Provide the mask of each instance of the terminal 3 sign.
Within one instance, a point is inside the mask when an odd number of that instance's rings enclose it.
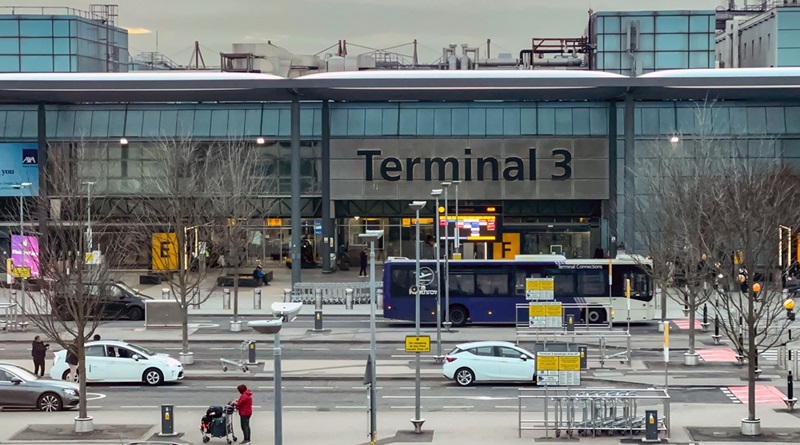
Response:
[[[363,200],[368,199],[430,199],[431,189],[438,188],[441,181],[460,180],[460,198],[476,200],[519,199],[608,199],[608,138],[561,139],[541,138],[499,139],[423,139],[331,140],[331,194],[333,199]]]

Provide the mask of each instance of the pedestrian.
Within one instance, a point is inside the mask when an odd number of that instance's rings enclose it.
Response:
[[[95,341],[99,341],[101,340],[101,336],[98,334],[94,334],[93,339],[91,340]]]
[[[46,352],[50,345],[43,342],[43,341],[39,335],[36,335],[32,343],[32,349],[31,351],[34,364],[34,374],[40,377],[44,377],[45,366]]]
[[[359,255],[360,257],[360,266],[359,277],[363,275],[363,276],[367,276],[367,270],[366,272],[367,264],[367,250],[366,248],[361,251]]]
[[[244,437],[242,442],[239,443],[242,445],[246,445],[251,443],[251,438],[250,419],[252,415],[252,392],[243,384],[239,384],[237,389],[241,396],[236,401],[232,403],[238,410],[240,418],[240,426]]]
[[[79,361],[77,351],[77,338],[74,342],[67,347],[66,357],[65,361],[69,366],[69,381],[73,382],[77,381],[78,375],[78,365]]]

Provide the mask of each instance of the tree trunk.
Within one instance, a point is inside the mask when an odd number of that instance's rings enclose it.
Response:
[[[696,314],[697,307],[696,306],[696,293],[691,292],[689,296],[689,349],[688,353],[692,355],[695,354],[695,348],[696,332],[695,328]]]
[[[748,304],[748,312],[747,321],[748,337],[747,341],[748,349],[747,353],[748,359],[748,419],[752,421],[756,420],[756,400],[755,393],[756,365],[757,345],[755,339],[756,324],[753,299],[747,294]]]
[[[85,352],[84,329],[80,328],[78,331],[78,336],[76,339],[76,349],[75,354],[78,358],[78,366],[77,366],[79,382],[79,418],[88,418],[88,412],[86,392],[86,379]]]
[[[233,305],[233,321],[236,322],[238,321],[238,302],[239,280],[239,271],[238,256],[232,258],[238,259],[234,265],[234,273],[233,282],[234,286]]]
[[[181,306],[182,318],[181,330],[182,340],[182,352],[184,355],[189,353],[189,345],[188,322],[188,302],[184,294],[183,301]]]

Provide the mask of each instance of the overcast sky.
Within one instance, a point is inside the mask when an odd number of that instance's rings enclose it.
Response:
[[[483,58],[487,38],[492,39],[492,55],[502,52],[518,53],[520,49],[530,47],[532,37],[580,37],[587,25],[587,11],[681,9],[714,9],[727,0],[388,0],[117,0],[119,7],[118,25],[127,28],[151,31],[130,35],[130,54],[156,50],[156,39],[160,52],[181,64],[188,64],[195,39],[199,41],[207,65],[218,65],[220,51],[231,51],[231,43],[270,41],[296,54],[315,54],[343,39],[349,43],[378,48],[386,48],[418,40],[420,62],[432,62],[441,56],[442,48],[453,43],[480,47]],[[88,10],[91,3],[102,3],[98,0],[16,0],[0,4],[11,5],[63,6]],[[348,46],[349,54],[363,52],[354,46]],[[396,51],[411,54],[410,45]],[[737,0],[741,6],[745,0]]]

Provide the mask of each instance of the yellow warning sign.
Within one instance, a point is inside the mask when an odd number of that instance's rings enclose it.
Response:
[[[538,371],[558,371],[559,365],[559,356],[544,356],[540,354],[537,357],[536,367]]]
[[[548,306],[544,305],[535,305],[531,304],[530,306],[529,304],[529,317],[539,317],[544,316],[546,315]]]
[[[405,352],[410,353],[426,353],[431,351],[431,345],[430,336],[405,336]]]
[[[30,278],[31,276],[31,272],[30,267],[27,267],[19,266],[12,269],[12,273],[13,277],[18,278]]]

